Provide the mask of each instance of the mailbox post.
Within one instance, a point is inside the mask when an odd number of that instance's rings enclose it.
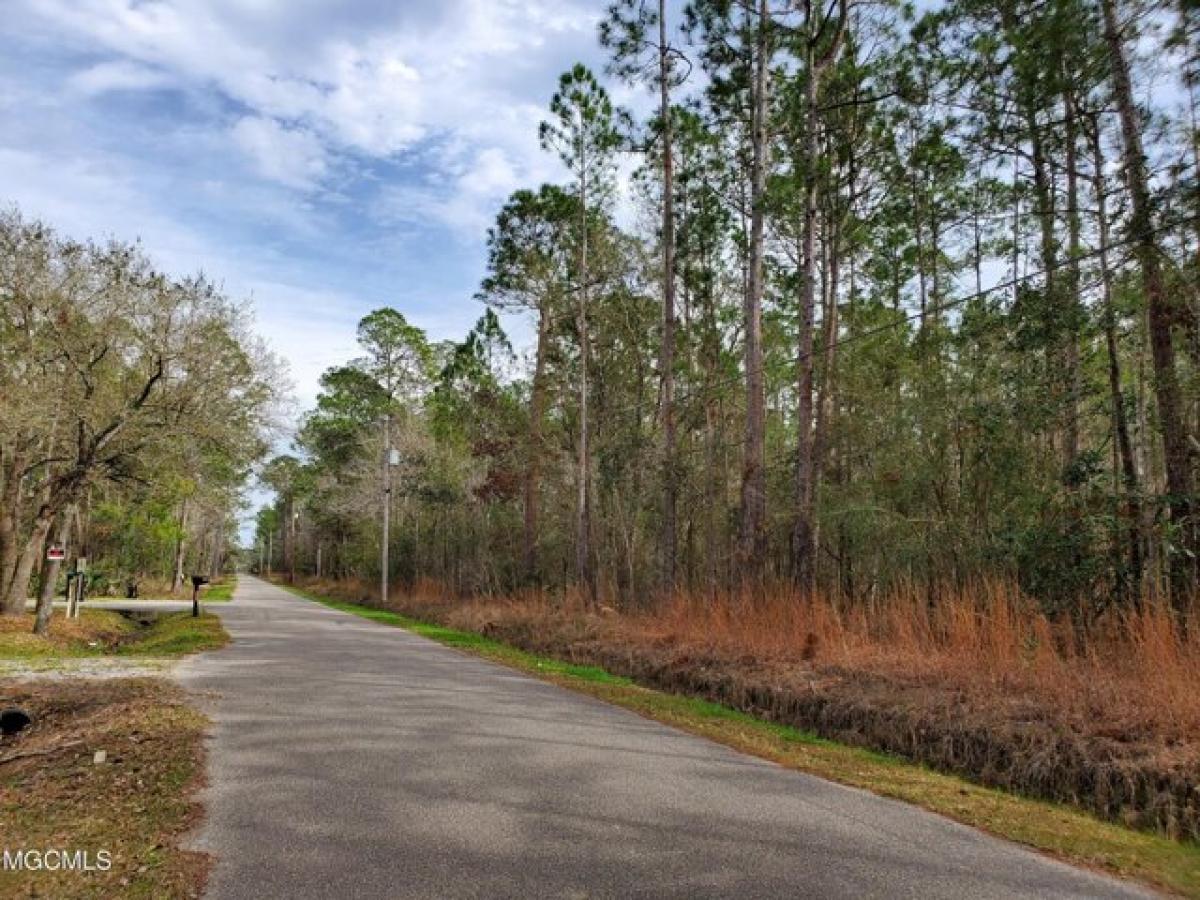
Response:
[[[80,606],[85,599],[87,576],[87,559],[83,557],[77,557],[75,568],[67,573],[65,598],[67,602],[66,614],[68,618],[78,618],[80,613]]]
[[[199,593],[202,586],[209,583],[209,579],[201,575],[194,574],[191,579],[193,584],[192,607],[192,617],[199,617],[200,613],[199,600]]]

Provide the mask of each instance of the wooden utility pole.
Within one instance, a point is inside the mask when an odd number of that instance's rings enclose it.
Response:
[[[389,411],[384,420],[383,473],[383,500],[381,554],[381,606],[387,607],[389,596],[389,560],[391,485],[391,415]]]

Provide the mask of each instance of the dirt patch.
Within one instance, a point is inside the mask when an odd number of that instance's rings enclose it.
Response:
[[[166,677],[176,663],[177,659],[131,656],[83,656],[79,657],[39,657],[8,659],[0,658],[0,682],[7,680],[52,680],[148,678]]]
[[[146,678],[102,681],[40,682],[7,682],[0,685],[0,706],[18,706],[33,714],[34,725],[17,735],[0,741],[0,819],[5,825],[0,849],[41,853],[52,850],[70,854],[83,850],[92,870],[4,871],[2,896],[26,898],[199,897],[211,862],[205,854],[183,850],[178,846],[201,812],[193,796],[202,783],[205,718],[186,704],[182,691],[166,682]],[[112,862],[102,870],[102,850]]]

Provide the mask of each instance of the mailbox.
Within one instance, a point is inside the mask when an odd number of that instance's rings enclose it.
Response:
[[[192,609],[192,617],[198,617],[200,613],[199,604],[199,593],[201,586],[209,583],[209,579],[199,574],[193,574],[191,578],[193,586]]]

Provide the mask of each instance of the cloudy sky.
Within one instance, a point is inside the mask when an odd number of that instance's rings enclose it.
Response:
[[[536,132],[559,72],[578,59],[602,68],[596,33],[598,0],[4,0],[0,24],[0,204],[15,204],[75,237],[139,238],[160,267],[178,274],[203,270],[235,296],[253,298],[259,329],[289,362],[299,402],[310,403],[321,370],[354,354],[354,324],[367,310],[393,304],[436,338],[459,337],[481,312],[472,296],[482,272],[485,230],[502,200],[515,188],[561,178],[557,162],[538,148]]]

